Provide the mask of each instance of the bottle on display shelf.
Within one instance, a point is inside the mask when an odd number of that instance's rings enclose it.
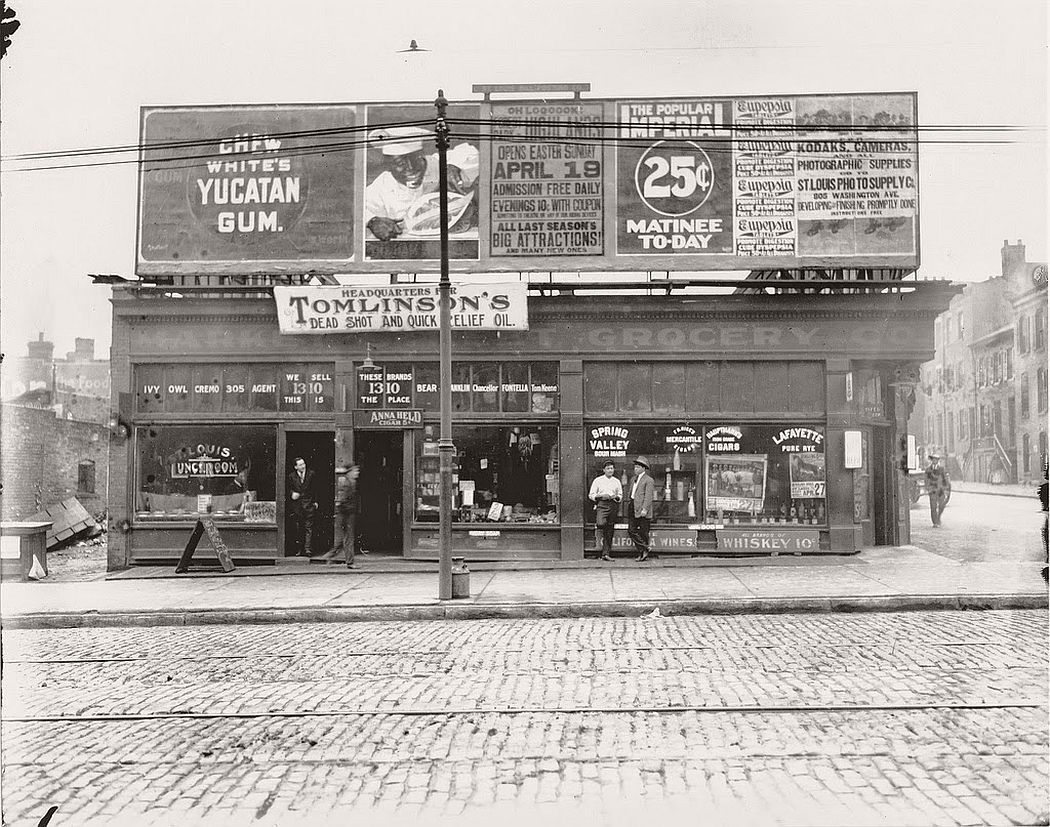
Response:
[[[688,496],[687,515],[690,518],[696,518],[696,509],[694,497],[695,489],[690,488]]]
[[[665,474],[664,497],[665,500],[670,500],[671,496],[671,472],[669,467],[665,467]]]
[[[675,447],[673,454],[673,470],[677,471],[681,470],[681,460],[680,451]]]

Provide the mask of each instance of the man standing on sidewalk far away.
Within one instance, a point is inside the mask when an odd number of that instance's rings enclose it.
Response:
[[[639,555],[636,561],[644,561],[648,558],[650,550],[649,535],[655,497],[655,485],[653,479],[649,474],[649,464],[647,458],[639,456],[634,461],[634,477],[628,502],[628,533]]]
[[[947,472],[940,464],[941,457],[937,454],[932,453],[928,455],[930,462],[925,471],[926,486],[929,497],[931,518],[933,526],[939,527],[941,523],[941,515],[945,506],[950,483]]]
[[[620,502],[622,501],[622,487],[620,482],[615,476],[615,464],[611,461],[606,461],[603,467],[603,474],[594,479],[590,488],[589,497],[595,504],[595,523],[602,536],[602,547],[601,560],[610,561],[613,535]]]

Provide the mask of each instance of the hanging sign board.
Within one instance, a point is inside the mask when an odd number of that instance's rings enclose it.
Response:
[[[281,333],[296,334],[438,331],[439,287],[435,284],[371,286],[274,287],[274,295]],[[461,330],[528,330],[527,285],[523,282],[473,282],[453,285],[451,289],[451,328]]]
[[[844,467],[847,469],[857,469],[863,467],[862,444],[862,433],[858,430],[848,430],[844,432]]]

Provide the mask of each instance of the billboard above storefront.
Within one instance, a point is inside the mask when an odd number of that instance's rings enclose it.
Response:
[[[915,93],[465,102],[450,104],[449,194],[450,270],[461,273],[544,271],[685,271],[836,267],[915,268],[919,262],[917,110]],[[435,272],[439,271],[437,165],[431,103],[404,103],[274,106],[151,107],[143,109],[137,268],[138,275]]]
[[[143,276],[183,272],[218,273],[296,273],[312,270],[331,272],[353,261],[357,244],[354,221],[357,186],[353,146],[359,108],[345,105],[310,106],[236,106],[143,108],[141,116],[141,161],[139,181],[137,272]]]
[[[304,334],[428,331],[435,332],[439,329],[439,286],[435,284],[414,285],[293,287],[281,286],[273,288],[279,324],[281,333]],[[457,330],[528,330],[527,285],[523,282],[472,282],[451,287],[451,328]]]

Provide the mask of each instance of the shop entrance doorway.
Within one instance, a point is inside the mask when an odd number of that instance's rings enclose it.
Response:
[[[889,429],[876,427],[872,432],[871,471],[872,471],[874,542],[875,546],[896,545],[896,493],[894,489],[897,476],[893,464],[894,453],[890,446],[891,435]]]
[[[359,491],[358,532],[360,545],[369,552],[401,554],[403,550],[402,504],[403,490],[403,456],[404,432],[357,431],[355,438],[356,463],[360,466]]]
[[[292,514],[290,494],[287,478],[293,471],[295,459],[301,456],[305,461],[308,469],[314,472],[314,492],[317,499],[317,509],[314,515],[312,550],[314,557],[332,549],[334,529],[333,519],[334,505],[334,458],[335,454],[334,437],[332,431],[287,431],[284,470],[284,556],[295,555],[295,528]]]

